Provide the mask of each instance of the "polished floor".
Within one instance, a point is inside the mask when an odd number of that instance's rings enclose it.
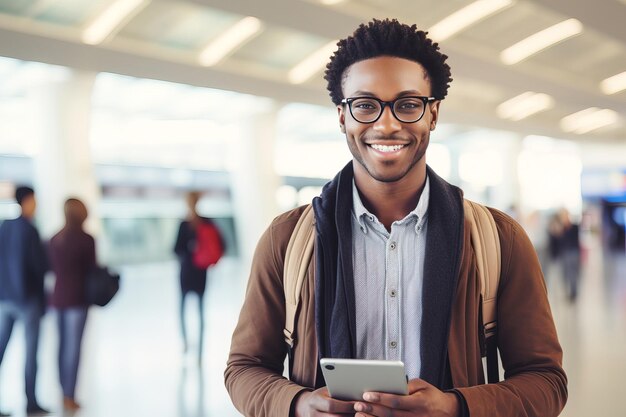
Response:
[[[207,327],[204,361],[199,365],[197,358],[197,338],[193,342],[187,355],[183,355],[179,332],[176,266],[173,262],[123,268],[123,286],[117,298],[107,308],[91,308],[87,325],[77,398],[84,407],[73,415],[80,417],[99,417],[162,416],[166,417],[239,416],[230,403],[223,385],[223,372],[232,333],[245,288],[246,273],[234,261],[227,259],[214,269],[205,299]],[[591,242],[584,267],[580,298],[575,304],[567,302],[561,286],[558,267],[548,267],[548,282],[553,311],[565,354],[565,367],[569,377],[569,401],[562,417],[617,417],[626,415],[626,405],[623,378],[626,373],[626,255],[603,255],[597,244]],[[0,409],[17,417],[24,416],[22,329],[17,326],[0,370]],[[57,342],[52,314],[48,314],[43,321],[39,359],[38,397],[42,404],[61,416],[61,395],[55,367]],[[187,305],[192,331],[197,323],[194,315],[197,305],[193,299]]]

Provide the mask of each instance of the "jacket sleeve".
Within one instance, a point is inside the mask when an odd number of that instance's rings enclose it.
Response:
[[[181,221],[178,231],[174,247],[173,249],[176,255],[181,259],[186,255],[188,250],[187,247],[187,243],[185,233],[185,223]]]
[[[85,259],[86,268],[84,268],[88,271],[95,267],[97,264],[96,246],[95,239],[89,234],[86,243],[86,261]]]
[[[43,302],[45,298],[44,289],[44,280],[46,272],[50,269],[50,263],[48,257],[48,252],[37,231],[34,227],[31,227],[28,235],[25,254],[26,258],[26,266],[29,270],[28,276],[32,281],[29,286]]]
[[[567,379],[562,366],[562,350],[560,346],[547,297],[547,292],[539,263],[533,247],[521,226],[510,220],[500,218],[501,230],[508,239],[501,239],[502,265],[497,308],[498,328],[497,341],[505,373],[504,380],[496,384],[489,384],[457,389],[465,398],[470,416],[543,417],[558,416],[567,401]]]
[[[287,244],[275,241],[275,229],[280,226],[275,221],[260,239],[253,259],[250,277],[243,306],[241,310],[238,323],[233,334],[231,348],[225,372],[225,385],[236,408],[243,414],[250,417],[289,417],[291,403],[298,393],[306,388],[292,382],[283,376],[284,366],[287,350],[283,334],[285,319],[285,305],[282,278],[283,265],[282,257],[279,253]]]

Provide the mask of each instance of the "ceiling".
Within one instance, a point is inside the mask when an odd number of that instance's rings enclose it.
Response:
[[[111,4],[113,0],[0,0],[0,56],[67,66],[84,70],[101,71],[229,90],[273,98],[279,102],[301,102],[331,106],[320,71],[304,83],[295,85],[288,81],[288,72],[308,56],[331,41],[348,36],[361,23],[376,18],[389,17],[427,29],[443,18],[469,4],[473,0],[346,0],[330,5],[331,0],[147,0],[103,42],[95,46],[82,43],[81,36],[86,27]],[[486,127],[585,141],[626,143],[626,89],[610,96],[600,90],[600,81],[626,70],[626,0],[517,0],[510,6],[474,24],[440,43],[442,51],[448,55],[454,81],[442,106],[441,122]],[[502,50],[538,31],[569,18],[577,18],[583,25],[583,32],[513,65],[506,65],[499,59]],[[204,47],[244,16],[254,16],[262,22],[262,31],[217,64],[209,67],[201,66],[198,57]],[[497,105],[527,91],[548,94],[555,101],[552,108],[519,121],[504,120],[496,116]],[[615,124],[581,135],[564,132],[559,125],[561,118],[590,107],[614,110],[619,118]]]

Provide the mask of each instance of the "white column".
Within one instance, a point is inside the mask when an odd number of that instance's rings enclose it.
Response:
[[[98,210],[101,194],[96,180],[89,141],[92,92],[96,73],[79,71],[68,71],[67,76],[43,81],[33,86],[29,93],[33,103],[34,114],[32,120],[36,123],[37,147],[34,157],[34,186],[38,203],[37,221],[42,237],[48,238],[59,230],[64,224],[63,203],[69,196],[81,199],[87,205],[90,215],[86,228],[95,235],[100,233]]]
[[[276,195],[280,180],[274,169],[274,154],[278,105],[268,111],[252,115],[240,126],[239,133],[231,148],[231,165],[232,193],[236,230],[241,256],[244,266],[248,266],[259,238],[271,221],[278,214],[278,207]]]
[[[508,211],[514,205],[518,215],[522,214],[523,204],[521,198],[518,168],[518,162],[519,156],[522,150],[522,136],[515,134],[503,135],[502,142],[498,147],[498,151],[502,157],[502,170],[503,182],[498,186],[493,188],[490,203],[495,207],[500,207]]]

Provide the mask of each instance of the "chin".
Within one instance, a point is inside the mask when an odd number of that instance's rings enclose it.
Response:
[[[395,167],[391,164],[383,166],[381,170],[365,166],[366,170],[371,177],[377,181],[387,183],[394,183],[416,174],[420,169],[420,162],[424,160],[423,156],[418,159],[413,161],[408,167]]]
[[[371,177],[377,181],[385,183],[391,183],[399,181],[406,177],[410,173],[412,169],[410,168],[402,171],[394,170],[394,172],[382,172],[372,169],[366,168],[367,172]]]

